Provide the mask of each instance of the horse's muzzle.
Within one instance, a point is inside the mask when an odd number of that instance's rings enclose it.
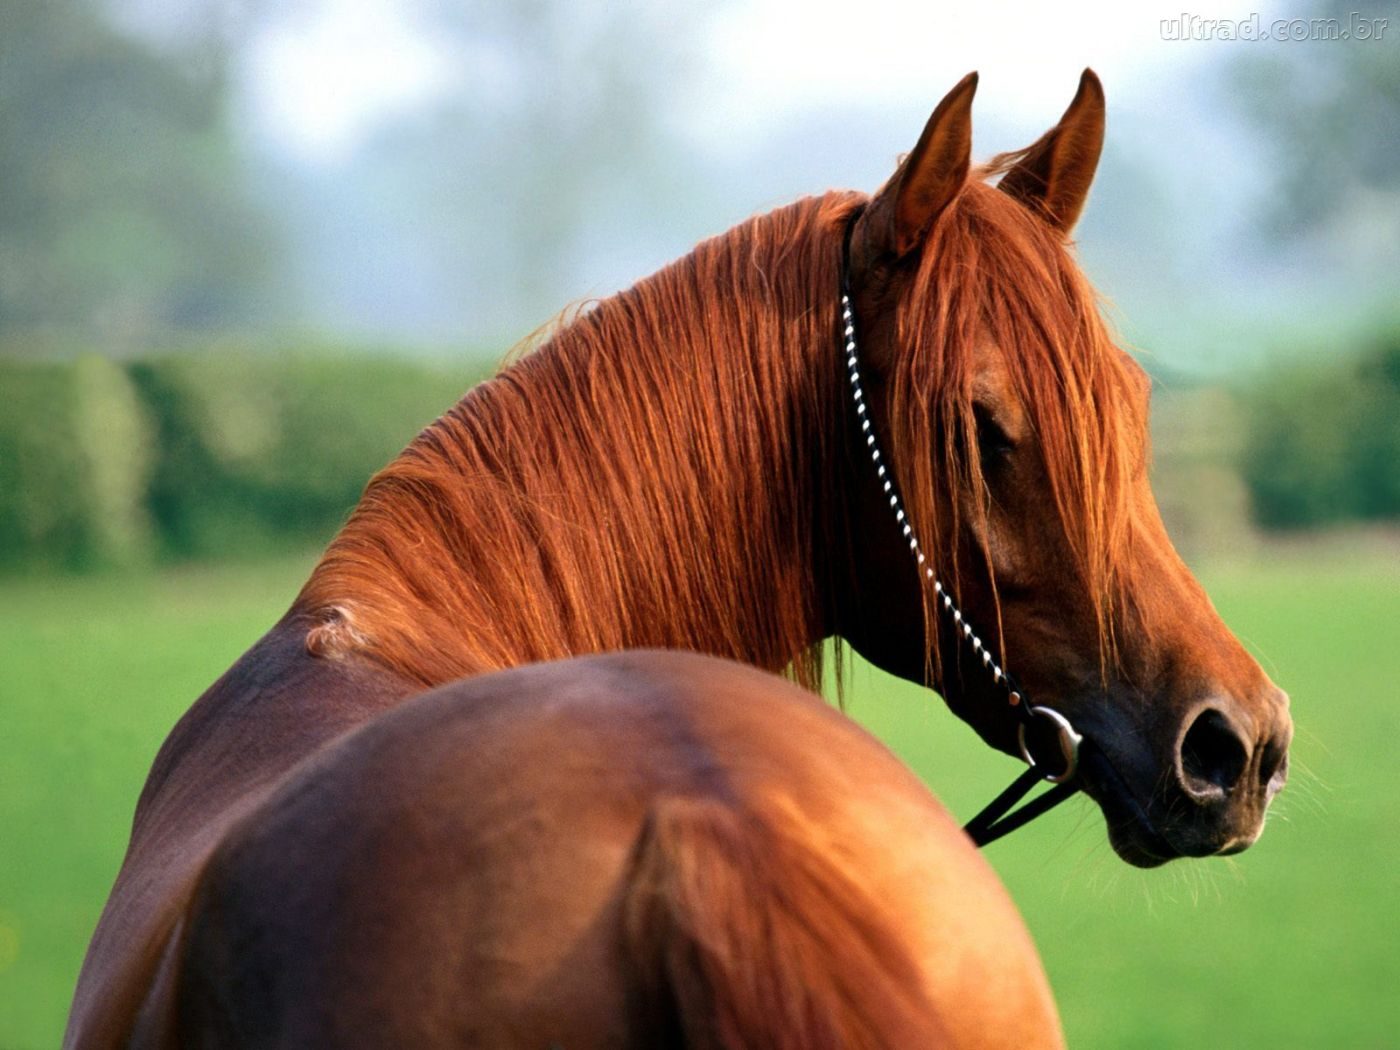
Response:
[[[1089,735],[1082,752],[1082,787],[1103,808],[1113,849],[1128,863],[1149,868],[1180,856],[1198,857],[1237,854],[1258,840],[1269,804],[1287,780],[1288,748],[1292,733],[1285,694],[1277,690],[1264,706],[1270,718],[1250,721],[1228,698],[1211,697],[1186,715],[1171,755],[1165,759],[1144,754],[1131,735]],[[1259,733],[1247,733],[1240,727],[1257,722],[1263,724]]]

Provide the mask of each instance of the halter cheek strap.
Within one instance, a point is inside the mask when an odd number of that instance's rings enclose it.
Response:
[[[841,316],[847,373],[860,433],[887,501],[918,568],[921,586],[933,585],[938,616],[950,623],[961,643],[967,646],[1019,717],[1017,736],[1020,752],[1029,767],[964,827],[976,845],[982,846],[1018,828],[1062,802],[1078,790],[1075,780],[1081,736],[1064,716],[1050,707],[1032,706],[969,623],[927,559],[901,501],[895,481],[881,453],[861,381],[856,325],[849,280],[849,248],[858,211],[847,224],[843,241],[841,276]],[[1056,733],[1062,764],[1058,770],[1036,759],[1028,740],[1028,732],[1041,720],[1049,723]],[[1043,779],[1055,785],[1048,791],[1013,812],[1012,808]]]

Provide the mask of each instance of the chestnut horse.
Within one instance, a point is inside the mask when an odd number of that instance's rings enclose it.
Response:
[[[1287,702],[1224,625],[1167,540],[1146,479],[1147,378],[1109,338],[1067,244],[1100,155],[1105,113],[1099,81],[1088,70],[1061,121],[1032,146],[970,171],[972,75],[940,102],[914,149],[875,196],[832,192],[748,221],[572,320],[539,349],[470,393],[376,477],[286,616],[195,704],[162,747],[137,807],[131,845],[81,972],[67,1037],[68,1046],[1057,1046],[1059,1029],[1036,956],[1011,905],[964,835],[886,751],[799,686],[819,687],[825,640],[836,636],[880,667],[932,687],[992,746],[1015,754],[1022,694],[1068,718],[1085,736],[1076,783],[1102,806],[1114,848],[1135,865],[1234,851],[1251,844],[1286,773]]]

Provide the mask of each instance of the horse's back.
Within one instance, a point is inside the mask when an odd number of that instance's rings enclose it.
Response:
[[[160,1001],[152,989],[172,953],[172,940],[194,885],[211,854],[238,823],[257,810],[300,762],[419,689],[366,661],[319,659],[309,654],[305,643],[308,621],[292,613],[272,628],[199,698],[162,743],[139,799],[126,856],[86,953],[75,990],[64,1046],[79,1050],[129,1045],[134,1019]]]
[[[637,1046],[679,1042],[686,1005],[657,975],[676,968],[676,941],[654,918],[684,896],[665,873],[687,863],[699,891],[660,924],[738,923],[739,940],[793,918],[802,931],[769,947],[799,955],[844,950],[846,960],[789,959],[784,964],[809,985],[818,971],[845,968],[875,984],[881,967],[914,989],[881,1001],[878,987],[830,989],[906,1015],[952,1046],[1056,1046],[1059,1026],[1034,949],[1001,884],[930,794],[883,746],[817,698],[777,678],[735,664],[686,654],[652,652],[581,658],[464,680],[404,703],[314,760],[230,835],[208,865],[188,913],[168,1000],[145,1035],[176,1045]],[[688,929],[679,950],[682,957],[725,954],[720,932]],[[712,918],[727,879],[736,898],[730,914]],[[714,1045],[802,1045],[799,1041],[728,1043],[716,1029]],[[722,997],[711,987],[703,1007],[713,1012]],[[836,1045],[895,1045],[855,1038]]]

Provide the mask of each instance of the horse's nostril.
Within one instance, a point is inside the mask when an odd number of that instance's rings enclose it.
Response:
[[[1264,787],[1267,799],[1271,799],[1283,787],[1288,775],[1288,752],[1286,739],[1273,738],[1266,743],[1260,758],[1259,773],[1259,783]]]
[[[1182,782],[1189,795],[1203,802],[1222,798],[1236,786],[1248,763],[1248,750],[1225,716],[1215,708],[1207,708],[1199,714],[1182,739],[1180,750]]]

